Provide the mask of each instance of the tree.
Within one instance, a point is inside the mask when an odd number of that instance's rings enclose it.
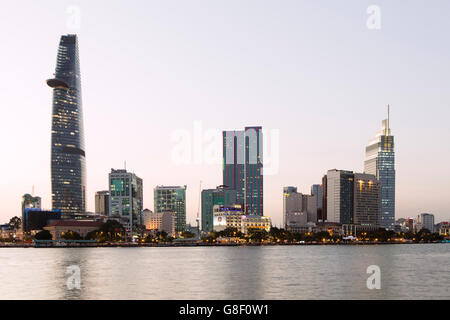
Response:
[[[83,238],[78,233],[71,230],[69,230],[69,231],[62,234],[62,238],[66,240],[80,240]]]
[[[185,231],[182,233],[182,237],[185,238],[195,238],[195,234],[191,232],[187,231]]]
[[[94,230],[89,232],[88,232],[85,237],[86,240],[95,240],[99,238],[99,230]]]
[[[47,230],[42,230],[35,235],[35,239],[38,240],[52,240],[52,236],[50,232]]]
[[[267,240],[269,235],[267,231],[263,230],[248,229],[248,235],[251,241],[260,242],[263,240]]]
[[[11,229],[15,231],[19,229],[20,229],[22,223],[21,218],[15,216],[11,218],[8,224],[10,228]]]
[[[241,237],[243,236],[242,232],[238,231],[238,229],[237,228],[229,227],[225,229],[216,233],[215,237]]]

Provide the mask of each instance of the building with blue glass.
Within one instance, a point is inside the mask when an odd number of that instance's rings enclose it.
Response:
[[[137,226],[142,224],[143,198],[143,180],[135,174],[123,169],[111,169],[109,176],[109,216],[119,218],[127,232],[134,232]]]
[[[382,130],[378,132],[372,140],[370,140],[365,152],[364,172],[370,174],[375,175],[377,180],[379,180],[381,184],[381,215],[380,226],[388,230],[394,230],[395,224],[395,163],[394,140],[394,136],[392,136],[389,124],[389,105],[388,108],[388,118],[382,121]]]
[[[249,214],[263,216],[263,142],[262,127],[258,126],[256,127],[247,127],[242,131],[223,131],[223,185],[235,190],[237,194],[237,204],[241,204],[244,209],[245,214]]]
[[[54,78],[47,80],[47,84],[53,89],[52,116],[51,141],[51,174],[52,206],[53,210],[60,210],[65,213],[84,213],[86,209],[86,171],[84,137],[81,90],[80,68],[77,35],[62,35],[60,41],[58,51]]]

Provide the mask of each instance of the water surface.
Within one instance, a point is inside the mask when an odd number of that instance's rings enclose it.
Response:
[[[0,248],[0,299],[450,299],[449,285],[450,281],[450,244],[403,244],[399,245],[336,246],[276,246],[254,247],[176,247],[140,248]],[[366,283],[369,276],[366,272],[369,265],[378,265],[381,270],[381,290],[368,290]],[[78,265],[81,271],[81,289],[68,290],[66,283],[69,276],[66,272],[67,266]]]

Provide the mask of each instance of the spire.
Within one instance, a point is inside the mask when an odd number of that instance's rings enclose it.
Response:
[[[390,135],[390,106],[388,103],[387,108],[387,121],[385,131],[385,135],[388,136]]]

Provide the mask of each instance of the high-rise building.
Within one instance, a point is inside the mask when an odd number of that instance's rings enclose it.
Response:
[[[327,175],[327,218],[328,222],[332,222],[346,224],[353,224],[353,211],[354,201],[353,197],[354,179],[354,172],[334,169],[332,170],[328,170]]]
[[[388,230],[394,230],[395,222],[395,163],[394,140],[394,136],[392,136],[389,124],[389,105],[388,107],[388,118],[382,121],[382,130],[376,134],[374,138],[370,140],[365,152],[364,173],[375,175],[377,180],[379,180],[381,184],[381,227],[382,227]]]
[[[225,186],[219,186],[215,189],[208,189],[202,190],[201,199],[201,211],[202,217],[201,219],[202,223],[202,231],[207,232],[213,232],[213,209],[214,205],[219,205],[230,206],[236,204],[237,198],[236,190],[233,190]]]
[[[381,203],[381,189],[380,182],[376,179],[374,175],[367,174],[355,173],[354,176],[354,189],[353,193],[354,203],[353,207],[354,209],[354,224],[365,227],[372,227],[376,228],[380,227]]]
[[[301,210],[301,194],[297,192],[297,188],[292,186],[288,186],[283,188],[283,228],[287,228],[287,217],[289,213],[296,212],[300,212]]]
[[[435,232],[434,227],[434,215],[429,213],[422,213],[418,215],[417,220],[417,231],[419,231],[423,229],[426,229],[432,233],[434,233]]]
[[[328,222],[339,223],[344,225],[353,226],[355,225],[365,229],[377,229],[380,225],[381,191],[380,183],[374,175],[359,173],[354,173],[350,171],[332,169],[334,170],[328,170],[326,177],[326,195],[327,217]]]
[[[109,215],[109,198],[110,196],[109,191],[99,191],[95,193],[95,213],[102,215]]]
[[[263,136],[261,127],[247,127],[242,131],[223,131],[223,185],[227,186],[237,192],[237,203],[242,205],[246,214],[254,214],[263,216]]]
[[[322,185],[320,184],[315,184],[311,186],[311,195],[316,195],[317,203],[317,207],[318,209],[322,209],[322,200],[323,196]]]
[[[134,231],[136,226],[142,224],[143,196],[143,180],[133,173],[128,172],[124,169],[111,169],[109,176],[109,216],[120,218],[128,232]]]
[[[327,175],[324,175],[322,178],[322,209],[319,216],[318,215],[318,220],[322,220],[320,221],[325,222],[327,221]]]
[[[57,57],[56,70],[52,79],[47,80],[47,84],[53,89],[51,150],[51,175],[52,197],[52,207],[63,212],[72,213],[84,213],[86,209],[86,171],[84,137],[81,90],[80,68],[77,35],[62,35],[60,41]]]
[[[186,225],[186,190],[187,186],[180,187],[182,186],[157,186],[154,190],[154,213],[171,212],[175,213],[175,232],[179,234],[185,231]]]
[[[323,196],[323,189],[321,184],[315,184],[311,186],[311,195],[316,196],[317,216],[317,220],[323,221],[322,216]]]

